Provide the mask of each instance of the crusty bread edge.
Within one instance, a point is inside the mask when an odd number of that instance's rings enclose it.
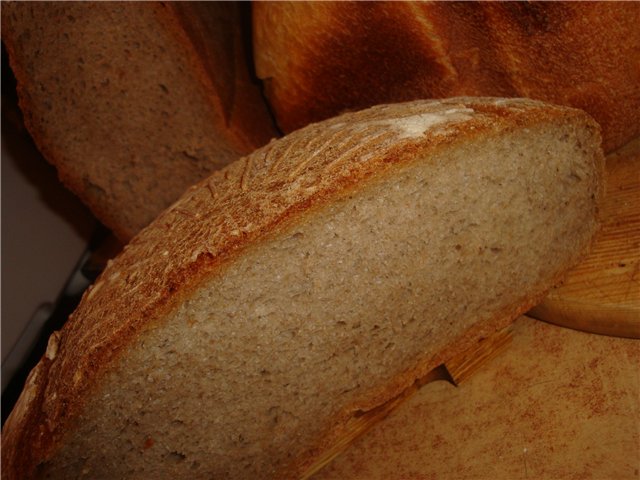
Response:
[[[528,126],[573,116],[578,112],[593,129],[596,136],[600,139],[600,127],[587,113],[567,107],[547,108],[548,104],[534,102],[538,107],[521,112],[507,111],[507,123],[502,117],[503,108],[482,104],[473,104],[478,111],[494,113],[496,117],[491,123],[470,121],[468,125],[458,126],[455,132],[441,136],[437,142],[413,144],[385,161],[383,169],[366,168],[358,171],[358,176],[348,178],[316,193],[301,203],[291,205],[273,222],[227,246],[215,258],[200,256],[189,268],[178,271],[170,283],[177,289],[160,299],[153,307],[153,311],[142,323],[130,325],[126,335],[119,335],[103,358],[95,358],[86,368],[91,380],[75,393],[62,416],[50,422],[41,411],[47,389],[49,368],[67,326],[51,336],[47,352],[31,373],[24,391],[4,426],[2,434],[4,446],[2,450],[3,478],[32,478],[38,465],[50,458],[61,445],[65,434],[51,431],[69,430],[88,398],[98,387],[99,380],[108,373],[127,346],[145,331],[156,327],[206,279],[222,273],[239,255],[285,233],[317,211],[365,187],[371,181],[381,181],[393,175],[397,168],[402,168],[417,160],[417,153],[431,155],[455,143],[464,142],[491,131],[508,132],[517,127],[522,117]],[[368,410],[399,394],[414,381],[442,362],[467,348],[480,338],[508,324],[542,299],[551,288],[551,284],[547,287],[542,286],[522,303],[511,306],[480,325],[476,324],[440,353],[429,355],[419,361],[416,366],[396,377],[394,382],[379,389],[357,404],[344,409],[329,425],[326,431],[313,449],[278,473],[277,478],[295,478],[301,475],[340,435],[345,422],[358,410]],[[604,155],[599,151],[597,160],[601,180],[604,167]],[[552,283],[557,284],[572,265],[567,265]],[[203,188],[205,180],[191,188]],[[90,294],[90,290],[83,295],[84,302]],[[18,445],[31,445],[20,451]],[[162,221],[163,214],[156,221]],[[605,186],[600,182],[601,191]]]

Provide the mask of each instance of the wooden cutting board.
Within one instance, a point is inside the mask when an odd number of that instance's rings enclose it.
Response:
[[[513,479],[637,479],[640,475],[640,341],[590,334],[549,324],[522,316],[514,325],[510,346],[457,387],[441,380],[425,385],[315,476],[313,480],[383,480],[472,479],[476,480]]]
[[[607,178],[605,199],[602,210],[603,227],[596,237],[591,253],[583,262],[570,272],[563,285],[553,290],[541,304],[529,312],[531,316],[564,326],[596,333],[640,339],[640,139],[636,139],[624,148],[608,156],[606,167]]]

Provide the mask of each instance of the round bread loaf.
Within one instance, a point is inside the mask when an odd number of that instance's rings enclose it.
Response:
[[[382,103],[463,95],[521,96],[584,109],[602,125],[604,151],[612,151],[640,134],[640,3],[631,2],[256,2],[254,6],[254,48],[257,73],[264,80],[266,92],[280,127],[287,132],[346,111]]]

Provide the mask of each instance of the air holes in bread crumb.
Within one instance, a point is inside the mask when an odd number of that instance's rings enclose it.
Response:
[[[186,455],[176,451],[171,451],[167,456],[168,459],[176,462],[180,462],[185,460],[186,459]]]

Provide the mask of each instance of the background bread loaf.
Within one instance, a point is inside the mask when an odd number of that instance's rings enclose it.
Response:
[[[462,98],[381,106],[311,125],[260,149],[196,185],[137,236],[100,276],[62,331],[51,336],[48,351],[31,374],[24,391],[3,429],[2,461],[4,478],[29,478],[36,473],[53,478],[294,478],[339,437],[346,420],[392,398],[450,355],[503,326],[537,302],[579,257],[595,232],[597,207],[601,194],[603,159],[598,125],[582,112],[526,100]]]
[[[97,217],[123,240],[127,240],[182,194],[187,187],[242,155],[264,144],[276,134],[258,85],[249,74],[250,56],[246,43],[246,7],[229,2],[2,2],[2,39],[7,48],[18,83],[18,91],[26,125],[45,157],[56,166],[61,180],[88,205]]]
[[[286,132],[345,111],[388,102],[467,95],[523,96],[584,109],[602,125],[605,151],[612,151],[640,134],[640,4],[635,2],[255,2],[254,7],[254,42],[257,73],[264,80],[267,95],[280,127]]]

